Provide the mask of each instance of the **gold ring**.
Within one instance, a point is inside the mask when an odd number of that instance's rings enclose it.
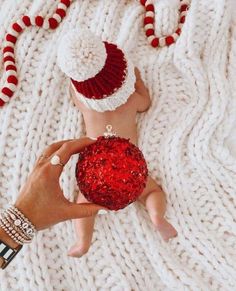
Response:
[[[46,155],[42,155],[38,158],[40,159],[44,158],[48,158],[50,157]]]

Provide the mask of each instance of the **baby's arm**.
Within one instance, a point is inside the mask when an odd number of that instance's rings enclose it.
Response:
[[[135,85],[136,95],[137,93],[136,99],[137,97],[138,112],[142,112],[147,111],[151,104],[151,101],[150,96],[148,90],[145,85],[141,77],[139,70],[136,67],[135,69],[136,81]]]

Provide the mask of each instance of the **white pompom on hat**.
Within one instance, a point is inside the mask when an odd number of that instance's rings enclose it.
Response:
[[[101,42],[100,38],[93,34],[88,30],[82,30],[76,29],[70,31],[62,37],[58,50],[58,64],[63,72],[68,76],[73,79],[79,81],[83,81],[90,78],[95,76],[103,67],[107,56],[105,46],[103,42]]]
[[[126,102],[129,97],[135,90],[135,78],[134,67],[131,61],[126,56],[124,52],[114,44],[103,41],[98,37],[88,30],[73,29],[63,36],[59,45],[57,57],[58,64],[62,71],[69,77],[70,77],[78,99],[89,108],[101,112],[109,110],[111,111],[115,109]]]

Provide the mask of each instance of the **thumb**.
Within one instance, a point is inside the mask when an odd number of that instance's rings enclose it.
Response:
[[[102,206],[96,204],[90,203],[76,203],[70,202],[67,209],[68,217],[68,219],[74,219],[78,218],[89,217],[97,214],[99,210],[107,211],[108,213],[108,209]]]

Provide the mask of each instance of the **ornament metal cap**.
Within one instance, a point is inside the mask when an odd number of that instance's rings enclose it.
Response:
[[[112,125],[108,125],[107,124],[106,129],[108,131],[104,132],[103,136],[107,138],[117,136],[117,134],[116,133],[112,131]]]

